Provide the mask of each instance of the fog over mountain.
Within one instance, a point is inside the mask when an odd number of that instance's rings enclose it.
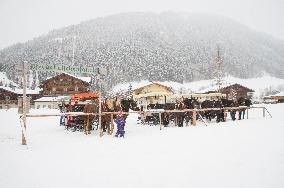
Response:
[[[104,78],[108,87],[120,83],[143,80],[187,82],[195,80],[214,78],[216,52],[218,46],[223,62],[223,71],[235,77],[248,78],[260,76],[264,71],[275,77],[284,78],[284,41],[277,39],[265,34],[256,32],[245,26],[230,19],[214,15],[177,13],[173,12],[153,13],[143,12],[145,13],[123,13],[91,20],[82,23],[51,31],[47,34],[22,44],[17,44],[0,51],[0,71],[8,72],[11,79],[17,81],[17,76],[14,70],[14,64],[25,60],[29,62],[71,64],[73,55],[73,42],[75,37],[74,65],[103,66],[108,68],[109,74]],[[44,72],[39,75],[40,79],[44,79],[54,73]]]

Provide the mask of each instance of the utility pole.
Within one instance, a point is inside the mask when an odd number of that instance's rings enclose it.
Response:
[[[97,80],[99,88],[99,121],[100,133],[100,137],[104,136],[103,135],[103,130],[101,126],[101,117],[102,113],[101,110],[102,94],[102,79],[101,77],[106,75],[107,73],[107,69],[103,68],[97,68],[97,73],[96,71],[97,76]]]
[[[26,88],[27,84],[26,75],[27,67],[27,63],[25,60],[23,63],[23,114],[22,118],[23,122],[22,137],[22,145],[27,145],[26,139],[24,133],[25,131],[26,133],[26,116],[27,108],[26,110],[27,105],[26,98]]]
[[[215,61],[216,65],[216,83],[218,88],[218,92],[220,92],[221,87],[222,83],[223,72],[222,67],[223,69],[223,64],[222,59],[220,55],[220,50],[218,45],[217,50],[217,56]]]
[[[99,88],[99,123],[100,137],[104,136],[103,135],[103,132],[101,124],[101,90],[102,92],[101,88],[102,84],[101,86],[101,77],[100,68],[98,68],[97,71],[97,80]]]

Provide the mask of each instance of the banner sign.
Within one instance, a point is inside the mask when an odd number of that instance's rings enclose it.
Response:
[[[28,64],[28,68],[29,70],[42,71],[52,71],[57,72],[82,73],[95,74],[98,72],[98,68],[94,67],[76,66],[69,65],[55,64],[44,64],[30,63]]]

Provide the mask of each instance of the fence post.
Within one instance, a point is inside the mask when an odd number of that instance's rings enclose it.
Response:
[[[193,111],[192,122],[193,126],[196,126],[196,110],[194,108]]]
[[[113,132],[114,127],[113,118],[113,113],[111,113],[111,129],[110,134],[114,133]]]
[[[265,117],[265,108],[263,108],[263,117]]]
[[[249,108],[247,108],[247,115],[246,113],[247,120],[249,117],[249,113],[248,115],[249,111]]]
[[[26,136],[25,138],[24,130],[25,132],[26,130],[26,121],[27,107],[27,103],[26,99],[27,99],[26,95],[27,79],[26,75],[27,73],[27,63],[25,60],[23,63],[23,117],[22,115],[23,124],[24,132],[23,130],[22,133],[22,145],[27,145]]]
[[[162,123],[161,112],[159,112],[159,116],[160,124],[160,130],[162,130]]]

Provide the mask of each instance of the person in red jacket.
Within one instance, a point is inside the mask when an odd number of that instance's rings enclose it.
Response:
[[[125,116],[124,118],[123,113],[120,109],[120,111],[118,111],[118,113],[115,119],[115,123],[117,124],[117,131],[115,135],[115,137],[124,137],[125,131],[124,132],[125,120]]]

